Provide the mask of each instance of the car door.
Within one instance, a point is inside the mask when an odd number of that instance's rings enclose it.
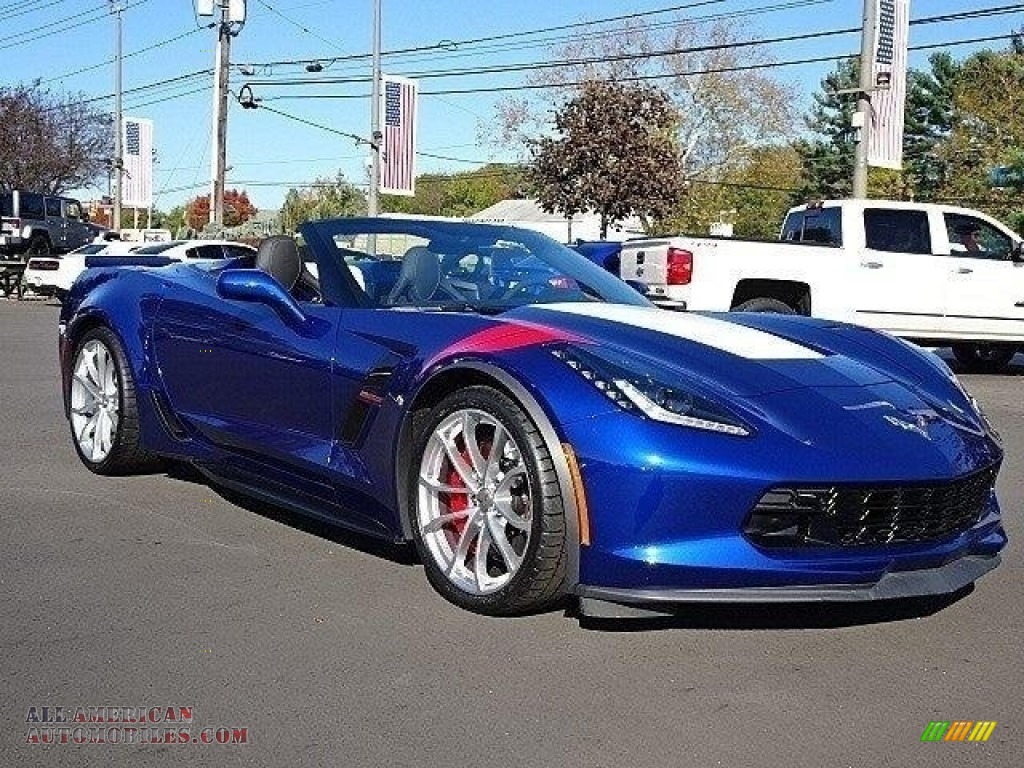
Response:
[[[68,228],[63,215],[62,200],[55,197],[46,197],[44,201],[46,221],[51,244],[55,250],[65,250],[71,247],[68,243]]]
[[[932,223],[925,210],[869,207],[863,210],[864,247],[860,255],[857,284],[854,296],[856,307],[856,322],[904,336],[922,338],[942,331],[948,277],[948,260],[935,254],[932,244],[935,239]]]
[[[949,250],[949,287],[947,299],[946,330],[955,337],[994,340],[1024,340],[1024,263],[1013,261],[1012,254],[1017,243],[1009,233],[983,219],[958,212],[945,212],[942,217]]]
[[[219,298],[215,288],[216,273],[196,268],[197,279],[194,287],[177,286],[163,298],[153,330],[153,348],[170,406],[186,427],[218,446],[242,456],[284,467],[281,473],[313,493],[317,488],[330,495],[326,478],[334,437],[331,385],[332,362],[340,309],[310,303],[302,307],[314,320],[309,333],[299,333],[281,319],[269,305]]]
[[[93,234],[87,222],[85,213],[77,200],[65,199],[63,203],[64,211],[64,223],[68,248],[73,249],[92,241]]]

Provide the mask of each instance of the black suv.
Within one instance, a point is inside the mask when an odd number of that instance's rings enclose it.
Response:
[[[88,214],[79,201],[67,197],[15,190],[0,192],[0,253],[8,256],[17,254],[36,255],[70,251],[92,241],[104,229],[88,222]]]

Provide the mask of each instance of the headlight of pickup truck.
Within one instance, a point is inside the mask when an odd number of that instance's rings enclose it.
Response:
[[[723,406],[698,393],[684,383],[664,381],[669,377],[666,372],[650,369],[634,360],[610,360],[600,355],[575,347],[560,346],[553,349],[551,353],[622,409],[656,421],[735,436],[751,436],[754,430]]]

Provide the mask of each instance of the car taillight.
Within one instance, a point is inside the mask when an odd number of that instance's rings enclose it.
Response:
[[[667,254],[667,260],[666,281],[668,285],[686,285],[691,282],[693,271],[693,252],[673,247],[669,247]]]

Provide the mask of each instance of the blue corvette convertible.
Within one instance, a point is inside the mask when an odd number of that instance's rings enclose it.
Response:
[[[577,598],[585,614],[616,615],[664,610],[689,601],[849,601],[943,594],[961,589],[998,564],[1006,540],[994,490],[1002,455],[999,437],[942,361],[892,337],[850,325],[790,316],[758,314],[703,315],[659,310],[606,271],[542,235],[509,227],[381,218],[316,221],[301,229],[312,269],[289,237],[269,237],[250,260],[142,266],[124,263],[86,270],[62,306],[59,343],[65,406],[75,449],[87,468],[102,475],[147,471],[169,460],[188,461],[220,485],[390,541],[414,541],[429,581],[445,598],[467,609],[490,614],[524,613]]]

